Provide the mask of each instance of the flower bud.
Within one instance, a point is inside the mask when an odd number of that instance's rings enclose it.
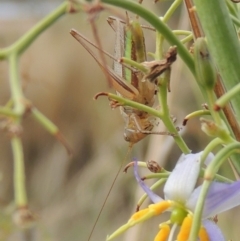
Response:
[[[198,84],[205,88],[209,89],[213,89],[216,81],[216,72],[213,64],[211,58],[210,54],[207,47],[207,43],[204,38],[199,38],[195,41],[194,52],[194,58],[195,64],[196,76]]]

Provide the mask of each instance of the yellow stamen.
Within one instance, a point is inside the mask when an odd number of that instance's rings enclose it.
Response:
[[[200,241],[210,241],[209,237],[205,228],[203,227],[201,227],[199,233],[199,237]]]
[[[168,209],[172,204],[172,202],[170,201],[162,201],[162,202],[155,204],[153,204],[149,205],[149,208],[150,210],[155,212],[155,215],[158,215],[162,213]]]
[[[177,241],[187,241],[189,236],[192,224],[192,216],[188,215],[184,220],[180,229],[180,231],[177,237]]]
[[[172,202],[168,201],[163,201],[161,202],[156,204],[152,204],[147,208],[139,211],[133,214],[131,218],[129,219],[128,223],[132,225],[146,220],[152,217],[153,216],[158,215],[162,213],[168,209],[171,206]]]
[[[155,241],[166,241],[168,237],[170,232],[170,228],[169,225],[168,225],[165,223],[164,223],[160,225],[160,230],[156,236],[154,240]]]
[[[148,208],[141,210],[137,212],[132,215],[129,221],[131,220],[132,221],[136,221],[140,219],[148,213],[149,213],[149,208]]]

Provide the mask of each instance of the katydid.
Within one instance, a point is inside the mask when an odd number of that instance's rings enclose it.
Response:
[[[165,59],[158,61],[145,62],[146,60],[146,53],[143,33],[140,25],[138,21],[128,21],[125,25],[123,21],[117,18],[110,18],[108,20],[115,31],[116,35],[115,50],[113,69],[104,66],[104,65],[94,54],[91,49],[87,46],[86,41],[96,47],[97,47],[75,30],[71,29],[71,33],[92,56],[97,62],[101,68],[109,74],[112,85],[115,89],[118,95],[142,104],[153,107],[156,89],[155,79],[166,70],[170,68],[171,64],[176,60],[176,47],[172,47],[168,53]],[[172,135],[171,133],[165,132],[152,132],[154,125],[152,121],[153,117],[149,113],[126,106],[122,106],[114,101],[112,103],[112,107],[119,106],[125,122],[124,139],[132,144],[136,143],[144,138],[146,135],[151,134]],[[127,67],[118,61],[122,57],[132,60],[145,66],[145,73]],[[107,93],[99,93],[96,97],[103,95],[107,95]],[[100,51],[105,52],[100,49]]]

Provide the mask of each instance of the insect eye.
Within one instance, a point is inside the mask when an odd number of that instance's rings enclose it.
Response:
[[[130,142],[131,140],[129,136],[128,136],[126,132],[125,132],[123,136],[124,136],[125,141]]]

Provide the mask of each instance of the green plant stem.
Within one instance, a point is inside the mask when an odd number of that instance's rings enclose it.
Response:
[[[186,116],[185,115],[184,122],[186,123],[191,119],[197,117],[206,116],[204,115],[209,115],[211,114],[209,110],[197,110],[199,111],[195,111],[191,113]]]
[[[19,75],[19,58],[15,52],[14,52],[10,54],[9,59],[9,69],[10,83],[11,93],[14,105],[14,111],[17,115],[21,116],[24,112],[25,110],[24,101],[24,97],[22,92],[21,83]]]
[[[230,15],[231,18],[234,24],[238,27],[240,27],[240,20],[239,19],[232,15]]]
[[[187,36],[192,35],[192,32],[191,31],[183,30],[173,30],[172,32],[176,35],[186,35]]]
[[[69,8],[70,1],[65,1],[57,8],[51,13],[43,19],[30,30],[25,34],[17,41],[9,47],[0,51],[0,58],[9,55],[9,52],[13,52],[18,55],[19,55],[26,50],[37,37],[45,30],[63,15],[64,15]]]
[[[188,67],[194,76],[195,76],[195,68],[192,56],[190,54],[183,44],[181,42],[163,22],[154,14],[139,4],[135,3],[131,1],[123,0],[102,0],[103,3],[111,4],[111,5],[120,7],[130,11],[140,16],[151,24],[157,31],[163,35],[168,42],[172,45],[176,45],[180,56]]]
[[[228,102],[236,96],[239,95],[240,91],[240,83],[238,84],[233,88],[227,92],[227,93],[222,96],[215,102],[215,106],[220,107],[218,108],[223,108]]]
[[[144,176],[144,180],[156,178],[160,179],[161,178],[168,178],[170,174],[171,173],[168,172],[164,173],[156,173],[150,174],[146,176]]]
[[[217,125],[221,126],[222,124],[222,122],[220,116],[218,112],[214,111],[214,103],[216,99],[215,95],[213,90],[211,90],[207,89],[206,91],[205,89],[207,98],[208,106],[208,107],[211,113],[212,117]]]
[[[190,233],[189,240],[197,240],[198,233],[201,225],[202,214],[205,200],[206,200],[207,194],[212,181],[215,176],[215,175],[219,168],[226,159],[234,152],[238,150],[239,152],[240,148],[240,143],[236,142],[228,145],[218,152],[215,157],[206,169],[204,177],[205,180],[202,186],[201,192],[199,196],[193,217],[193,225]]]
[[[179,134],[177,130],[169,116],[163,116],[162,113],[161,113],[153,108],[150,107],[140,103],[129,100],[117,95],[111,93],[107,93],[107,96],[111,99],[116,100],[118,101],[120,105],[133,107],[133,108],[144,111],[148,113],[153,116],[160,118],[164,123],[164,124],[170,133],[172,133],[176,136],[173,136],[174,139],[177,145],[178,145],[182,152],[186,154],[191,152],[182,138]]]
[[[211,180],[213,179],[215,175],[218,171],[221,166],[226,160],[233,152],[240,151],[240,144],[239,142],[235,142],[226,146],[221,150],[217,153],[214,159],[208,166],[206,169],[204,177],[207,180]]]
[[[144,73],[148,73],[148,69],[144,66],[143,65],[143,64],[137,62],[128,58],[129,57],[122,57],[121,59],[121,63],[122,62],[125,64],[135,68],[140,71]]]
[[[209,153],[213,151],[216,147],[221,145],[225,142],[223,140],[217,137],[218,138],[213,139],[204,149],[203,154],[201,156],[201,166],[202,166],[206,159]]]
[[[15,113],[14,112],[12,109],[5,107],[0,107],[0,115],[2,116],[6,116],[11,118],[15,118],[20,117]]]
[[[27,198],[25,186],[25,175],[24,160],[22,143],[19,137],[15,136],[11,138],[11,140],[14,161],[14,188],[15,202],[17,207],[26,207],[27,205]]]
[[[31,110],[32,113],[34,118],[47,130],[50,134],[55,135],[59,132],[59,130],[57,126],[53,123],[45,116],[38,110],[35,107],[31,108]]]
[[[228,9],[224,0],[217,1],[201,0],[194,0],[199,17],[205,34],[207,39],[211,55],[218,68],[220,74],[227,91],[231,89],[239,83],[240,70],[239,66],[240,60],[240,50],[238,37],[232,23],[232,21],[229,15]],[[232,104],[238,120],[240,118],[240,94],[232,100]]]
[[[165,24],[171,17],[176,10],[178,6],[182,3],[183,0],[175,0],[172,4],[168,9],[167,11],[162,19],[162,20]]]

